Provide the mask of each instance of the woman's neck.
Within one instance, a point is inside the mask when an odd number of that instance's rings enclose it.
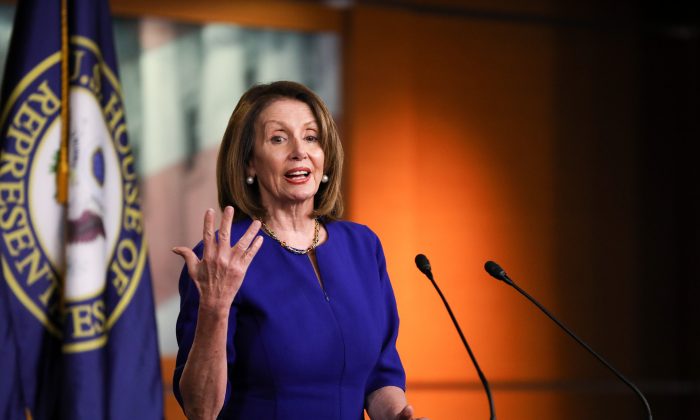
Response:
[[[278,232],[308,232],[310,227],[313,229],[314,223],[314,219],[311,212],[295,212],[279,211],[275,212],[268,210],[268,213],[264,220],[268,227]]]
[[[267,206],[267,215],[263,221],[268,229],[272,231],[281,240],[293,247],[303,249],[307,248],[313,240],[315,227],[315,222],[313,216],[313,202],[287,206]]]

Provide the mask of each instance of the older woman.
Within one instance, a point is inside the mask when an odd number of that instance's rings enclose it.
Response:
[[[188,417],[200,419],[361,419],[365,408],[372,419],[413,419],[413,410],[405,399],[405,374],[395,346],[398,329],[398,315],[381,245],[376,235],[365,226],[338,220],[342,212],[341,183],[343,152],[335,125],[324,103],[306,87],[290,81],[255,86],[242,96],[232,115],[222,141],[217,166],[219,203],[224,212],[218,234],[214,232],[215,212],[210,209],[205,213],[203,240],[193,251],[181,246],[172,250],[183,257],[186,265],[180,279],[181,309],[177,324],[178,352],[173,391]]]

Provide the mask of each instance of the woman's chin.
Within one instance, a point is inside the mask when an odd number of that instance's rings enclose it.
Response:
[[[297,193],[288,194],[276,201],[280,204],[295,205],[295,206],[302,205],[309,203],[313,206],[315,192],[295,192]]]

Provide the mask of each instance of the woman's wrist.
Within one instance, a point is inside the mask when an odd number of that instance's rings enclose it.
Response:
[[[202,319],[202,317],[213,318],[228,318],[231,306],[231,303],[219,300],[212,300],[200,299],[198,313],[199,318]]]

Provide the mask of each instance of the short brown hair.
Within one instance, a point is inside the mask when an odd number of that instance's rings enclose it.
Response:
[[[324,153],[324,172],[329,178],[328,183],[322,183],[314,199],[314,217],[323,217],[333,220],[341,217],[343,210],[341,186],[343,151],[336,125],[323,101],[313,92],[302,84],[288,81],[279,81],[268,84],[254,85],[241,97],[230,118],[220,146],[217,162],[217,186],[220,209],[230,205],[234,207],[236,220],[246,216],[262,219],[268,214],[262,204],[258,184],[249,185],[245,183],[247,166],[252,156],[255,140],[255,123],[262,110],[275,100],[286,98],[297,100],[307,104],[311,110],[319,127],[319,141]]]

